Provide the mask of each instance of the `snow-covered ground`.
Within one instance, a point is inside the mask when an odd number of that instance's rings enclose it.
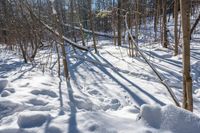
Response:
[[[0,48],[0,133],[92,133],[162,133],[199,133],[200,129],[200,59],[200,45],[198,41],[194,39],[191,44],[191,63],[193,82],[194,110],[194,114],[174,106],[174,103],[167,90],[160,82],[151,69],[140,56],[132,58],[127,56],[127,48],[114,46],[110,40],[102,40],[98,42],[98,49],[99,53],[95,55],[94,51],[84,52],[77,51],[76,54],[68,51],[68,58],[70,75],[70,79],[67,83],[63,76],[60,80],[57,76],[56,54],[53,53],[52,59],[48,59],[49,64],[45,67],[49,50],[41,50],[36,59],[36,65],[32,64],[24,64],[22,59],[14,52]],[[174,58],[172,50],[162,48],[160,44],[152,43],[151,45],[147,44],[141,47],[145,54],[166,81],[172,88],[180,103],[182,102],[182,58],[181,54]]]

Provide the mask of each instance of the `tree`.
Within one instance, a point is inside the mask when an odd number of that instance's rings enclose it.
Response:
[[[175,45],[174,54],[175,56],[178,55],[178,0],[174,0],[174,33]]]
[[[96,39],[94,29],[93,17],[92,12],[92,4],[91,0],[88,0],[89,9],[89,13],[90,25],[92,31],[93,41],[94,45],[95,53],[97,53],[97,49],[96,44],[97,46],[96,41]]]
[[[165,0],[162,1],[163,7],[163,23],[162,27],[163,33],[163,38],[162,36],[163,40],[163,47],[166,48],[167,48],[168,44],[167,35],[167,20],[166,22],[167,18],[166,12],[167,8],[167,1]]]
[[[181,14],[182,27],[183,39],[183,107],[188,110],[193,111],[193,106],[192,89],[192,79],[190,75],[190,2],[192,1],[188,0],[180,0]]]
[[[118,12],[118,19],[117,17],[118,21],[118,25],[117,27],[118,33],[118,46],[121,46],[121,0],[118,0],[118,9],[117,14]]]
[[[70,10],[71,8],[70,12],[70,16],[71,20],[70,19],[72,27],[71,29],[72,31],[72,35],[73,37],[75,42],[76,42],[76,38],[74,28],[74,1],[76,0],[70,0]]]
[[[158,16],[158,12],[159,4],[158,6],[159,2],[158,1],[160,0],[156,0],[154,12],[154,27],[155,39],[156,42],[157,38],[157,30]]]

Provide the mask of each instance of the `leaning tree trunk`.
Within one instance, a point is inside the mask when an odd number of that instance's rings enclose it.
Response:
[[[180,0],[181,12],[182,25],[183,39],[183,96],[184,94],[183,101],[183,107],[188,110],[193,111],[193,106],[192,89],[192,79],[190,75],[190,2],[192,1],[188,0]]]

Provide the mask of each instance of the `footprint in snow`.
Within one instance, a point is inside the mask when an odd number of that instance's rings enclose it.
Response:
[[[19,114],[17,122],[19,127],[22,128],[29,128],[38,127],[42,126],[45,122],[49,120],[51,116],[47,113],[42,112],[38,111],[25,111],[23,112],[22,112]]]
[[[103,106],[103,108],[105,111],[110,109],[113,110],[118,110],[120,108],[121,104],[119,100],[117,99],[112,99],[108,101],[103,101],[106,102],[106,105]]]
[[[16,108],[17,108],[20,106],[16,103],[14,103],[10,101],[6,100],[2,100],[1,102],[0,100],[0,121],[1,119],[1,118],[5,117],[15,112]]]
[[[50,90],[42,89],[44,90],[35,90],[31,91],[32,94],[37,95],[46,95],[51,97],[54,98],[58,97],[58,95],[54,92]]]
[[[91,95],[97,95],[101,96],[102,95],[99,91],[94,89],[95,90],[90,90],[87,92]]]
[[[48,104],[49,103],[39,99],[31,99],[27,102],[35,106],[44,106]]]

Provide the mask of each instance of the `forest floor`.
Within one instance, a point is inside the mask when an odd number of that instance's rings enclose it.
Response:
[[[188,112],[174,107],[174,103],[167,90],[160,82],[152,70],[140,56],[132,58],[127,55],[128,50],[126,46],[122,47],[114,46],[110,40],[100,40],[98,43],[98,52],[96,55],[93,50],[86,52],[74,51],[68,48],[68,64],[70,75],[70,79],[67,83],[64,78],[58,79],[57,74],[56,54],[53,50],[52,58],[48,58],[50,50],[46,49],[39,51],[34,64],[24,64],[20,56],[12,51],[6,50],[2,46],[0,50],[0,92],[1,96],[0,101],[0,133],[79,133],[89,133],[93,132],[98,133],[149,133],[154,132],[161,133],[187,133],[191,131],[197,133],[200,129],[200,119],[199,117],[200,111],[200,45],[198,42],[192,41],[191,46],[191,70],[193,82],[194,114]],[[153,65],[162,75],[162,76],[172,89],[181,104],[182,100],[182,55],[173,56],[173,51],[168,49],[162,48],[160,44],[154,43],[150,45],[147,44],[140,47]],[[49,64],[45,66],[48,59]]]

